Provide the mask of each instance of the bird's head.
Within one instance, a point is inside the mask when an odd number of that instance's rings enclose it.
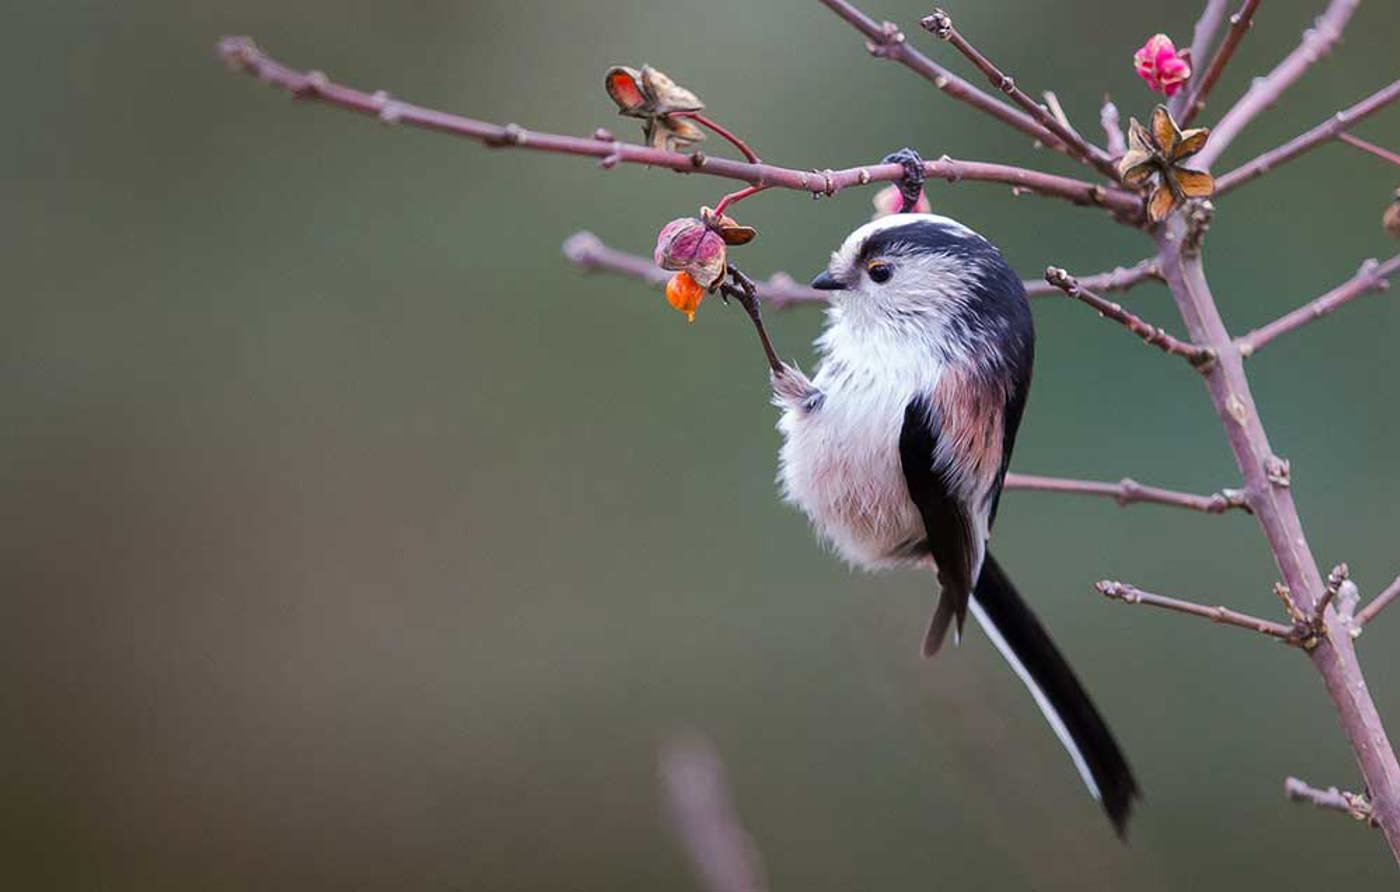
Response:
[[[974,326],[1019,311],[1016,305],[1024,306],[1024,294],[1019,278],[1014,275],[996,247],[975,232],[950,218],[931,214],[894,214],[870,222],[853,231],[832,255],[827,269],[812,282],[812,287],[829,292],[832,304],[849,324],[944,325],[959,319]]]

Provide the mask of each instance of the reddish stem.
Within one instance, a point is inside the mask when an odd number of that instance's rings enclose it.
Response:
[[[741,152],[750,163],[760,163],[761,159],[746,142],[727,129],[698,112],[682,112],[673,116],[688,118],[713,132],[730,143]]]
[[[770,187],[764,185],[754,185],[725,195],[713,210],[714,217],[718,219],[723,216],[727,208],[736,203],[765,190]]]

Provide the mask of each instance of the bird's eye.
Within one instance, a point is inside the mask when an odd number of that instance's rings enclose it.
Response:
[[[892,265],[882,262],[875,262],[868,265],[867,272],[871,280],[877,284],[881,284],[889,281],[893,273]]]

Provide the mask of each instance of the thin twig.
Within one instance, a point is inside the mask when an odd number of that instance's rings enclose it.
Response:
[[[1376,826],[1372,805],[1365,795],[1339,790],[1336,786],[1325,789],[1316,788],[1295,777],[1288,777],[1285,782],[1285,794],[1292,801],[1309,803],[1317,807],[1342,812],[1358,821],[1366,823],[1371,826]]]
[[[1195,163],[1202,168],[1209,168],[1248,123],[1270,106],[1319,59],[1328,53],[1341,36],[1344,28],[1361,0],[1332,0],[1312,28],[1305,31],[1299,45],[1267,75],[1256,80],[1241,98],[1212,129],[1209,142],[1196,157]]]
[[[978,50],[955,28],[950,17],[944,10],[936,9],[933,13],[921,19],[921,26],[935,36],[950,43],[987,77],[989,82],[1041,125],[1056,135],[1069,149],[1071,155],[1095,168],[1114,181],[1119,180],[1119,174],[1109,155],[1101,149],[1088,143],[1074,130],[1058,120],[1044,107],[1015,85],[1014,79],[1005,73]]]
[[[1254,14],[1261,0],[1244,0],[1243,7],[1230,18],[1230,26],[1221,45],[1211,60],[1203,76],[1192,79],[1193,83],[1189,95],[1180,105],[1180,125],[1185,126],[1204,108],[1207,97],[1234,54],[1239,44],[1252,25]],[[1193,60],[1193,65],[1198,64],[1198,60]]]
[[[1101,293],[1108,292],[1124,292],[1148,280],[1159,281],[1160,276],[1155,259],[1147,258],[1130,267],[1117,267],[1111,270],[1079,278],[1080,286]],[[1028,297],[1038,297],[1061,293],[1061,288],[1043,279],[1027,280],[1023,283]]]
[[[249,38],[235,37],[221,40],[218,50],[231,65],[292,93],[295,98],[319,101],[380,119],[469,138],[494,148],[510,147],[599,158],[612,164],[629,163],[735,179],[759,186],[782,188],[829,196],[844,188],[871,183],[900,180],[906,175],[903,166],[894,163],[811,172],[765,164],[710,157],[698,152],[684,154],[627,143],[530,131],[513,124],[497,125],[395,100],[383,94],[369,94],[332,82],[323,73],[294,71],[261,52]],[[1062,198],[1078,204],[1102,206],[1126,218],[1141,219],[1141,198],[1119,189],[1008,165],[961,161],[945,156],[925,164],[926,175],[955,182],[961,179],[1007,183],[1017,189]]]
[[[1067,152],[1066,146],[1050,131],[1022,112],[999,101],[935,62],[909,45],[903,32],[892,23],[875,21],[847,0],[819,0],[826,6],[866,37],[868,50],[877,57],[899,62],[923,77],[947,95],[991,116],[1024,133],[1041,143],[1058,151]]]
[[[1096,583],[1095,587],[1103,596],[1130,604],[1141,604],[1208,619],[1213,622],[1231,625],[1251,630],[1291,643],[1296,643],[1296,631],[1294,627],[1245,614],[1220,606],[1212,607],[1140,590],[1134,586],[1116,581],[1104,580]]]
[[[1335,114],[1315,127],[1279,146],[1262,154],[1219,177],[1216,182],[1215,197],[1219,196],[1272,170],[1280,165],[1333,138],[1338,138],[1346,130],[1400,98],[1400,78],[1359,102]]]
[[[689,118],[729,142],[744,155],[745,159],[752,163],[760,163],[761,159],[746,142],[721,125],[699,112],[680,112],[675,116]]]
[[[1206,57],[1212,43],[1224,20],[1229,0],[1206,0],[1206,3],[1194,27],[1192,42],[1190,46],[1190,63],[1195,70]],[[1168,103],[1173,116],[1179,120],[1180,115],[1187,97],[1181,92]]]
[[[1068,116],[1055,93],[1047,89],[1043,94],[1046,107],[1060,125],[1079,137],[1079,133],[1069,120]]]
[[[1123,308],[1120,304],[1109,301],[1083,287],[1082,283],[1062,269],[1050,266],[1045,273],[1046,280],[1069,296],[1085,303],[1097,310],[1100,314],[1122,325],[1146,343],[1157,347],[1167,353],[1185,358],[1197,369],[1205,371],[1213,364],[1214,353],[1208,349],[1180,340]]]
[[[1381,263],[1371,258],[1364,262],[1354,276],[1327,293],[1271,322],[1238,338],[1236,342],[1242,355],[1248,357],[1278,337],[1325,316],[1358,297],[1373,291],[1385,290],[1389,284],[1389,278],[1400,271],[1400,253]]]
[[[1006,474],[1004,486],[1006,490],[1038,491],[1109,497],[1122,507],[1138,503],[1158,504],[1214,514],[1221,514],[1232,509],[1241,509],[1247,513],[1251,511],[1244,490],[1226,489],[1210,495],[1193,494],[1143,485],[1128,477],[1117,482],[1095,481],[1014,473]]]
[[[1124,154],[1127,148],[1124,132],[1121,125],[1120,113],[1116,105],[1106,96],[1100,112],[1100,123],[1107,139],[1106,150],[1111,157],[1116,158]]]
[[[1354,620],[1354,625],[1359,628],[1370,622],[1382,611],[1400,596],[1400,577],[1397,577],[1389,586],[1371,600],[1366,606],[1356,613]]]
[[[1336,133],[1336,139],[1353,147],[1382,159],[1394,165],[1400,166],[1400,155],[1389,150],[1360,138],[1346,131]]]
[[[673,741],[661,750],[659,771],[672,824],[707,892],[763,892],[767,887],[760,858],[751,838],[740,822],[725,776],[723,763],[712,745],[697,736]]]

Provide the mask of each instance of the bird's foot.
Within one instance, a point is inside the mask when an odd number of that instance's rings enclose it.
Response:
[[[883,163],[899,163],[904,169],[904,175],[897,185],[904,203],[898,213],[909,213],[914,211],[922,195],[926,177],[924,162],[918,152],[911,148],[906,147],[883,158]]]

